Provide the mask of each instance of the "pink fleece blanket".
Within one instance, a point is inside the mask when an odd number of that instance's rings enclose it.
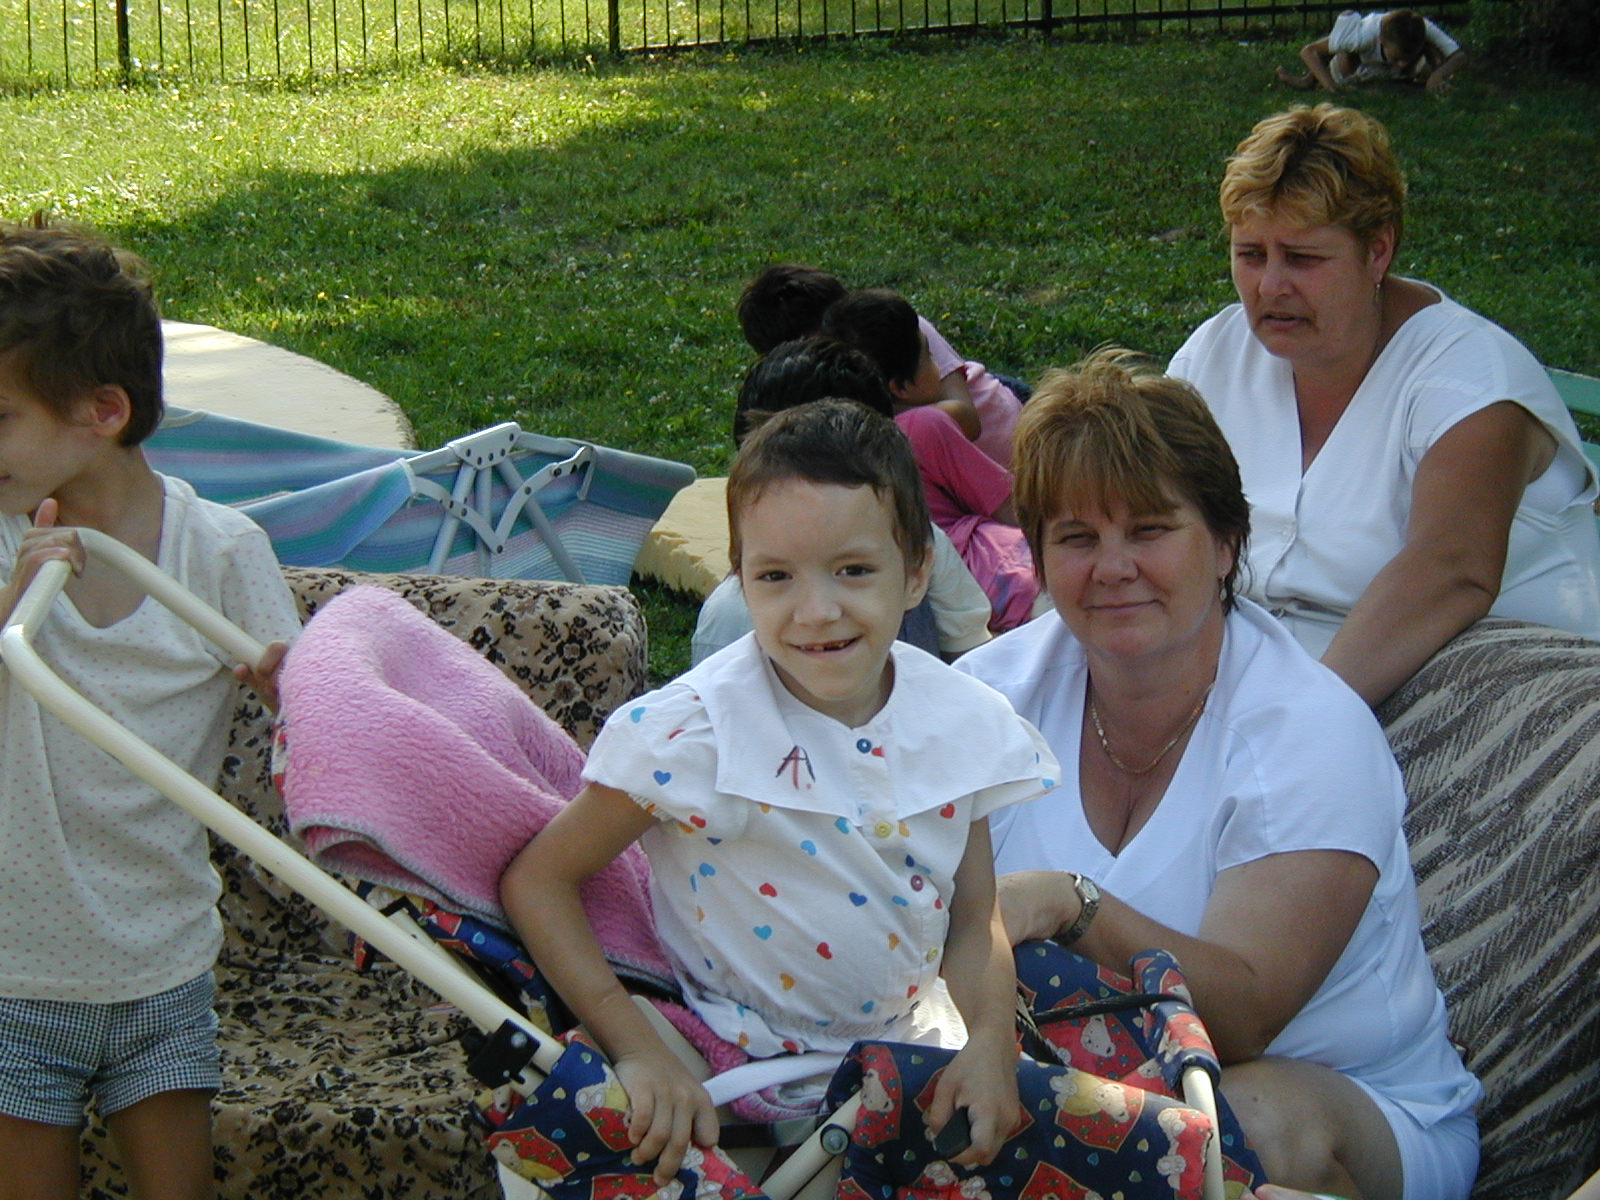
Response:
[[[582,786],[583,751],[492,664],[391,590],[361,585],[335,597],[316,613],[294,644],[280,674],[280,783],[290,827],[301,836],[312,859],[326,867],[507,926],[498,897],[499,879],[515,855]],[[619,973],[676,991],[676,980],[654,933],[647,858],[636,843],[585,884],[580,898],[605,955]],[[692,1010],[659,999],[656,1006],[719,1073],[749,1060],[741,1049],[717,1037]],[[780,1120],[810,1111],[788,1107],[774,1088],[736,1101],[733,1109],[747,1120]]]
[[[280,676],[283,759],[279,762],[286,814],[314,861],[328,868],[426,898],[506,927],[507,919],[498,899],[499,878],[517,853],[581,787],[582,750],[491,663],[390,590],[363,585],[337,596],[315,614],[291,649]],[[612,962],[623,970],[672,988],[672,971],[654,935],[647,859],[635,844],[585,885],[582,898],[596,933]]]

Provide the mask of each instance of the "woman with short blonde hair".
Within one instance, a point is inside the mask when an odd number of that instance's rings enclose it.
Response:
[[[1575,425],[1544,369],[1513,336],[1427,284],[1393,271],[1403,225],[1405,181],[1383,125],[1363,113],[1323,103],[1261,120],[1230,157],[1220,193],[1238,301],[1197,329],[1170,362],[1169,372],[1194,384],[1213,410],[1238,459],[1256,533],[1246,565],[1246,589],[1371,704],[1382,701],[1457,633],[1486,615],[1505,616],[1600,638],[1600,545],[1592,508],[1598,489]]]

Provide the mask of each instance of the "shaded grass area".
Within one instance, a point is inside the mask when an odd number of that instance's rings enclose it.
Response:
[[[1134,45],[1052,44],[1016,37],[982,45],[859,44],[781,53],[719,53],[504,74],[434,69],[325,83],[157,87],[0,98],[13,150],[0,165],[7,216],[41,207],[100,226],[156,263],[167,316],[221,326],[308,354],[370,383],[397,399],[426,446],[498,420],[687,461],[706,474],[726,470],[731,400],[749,359],[731,312],[741,282],[767,262],[794,258],[830,267],[852,284],[898,287],[967,355],[1026,378],[1109,339],[1165,357],[1197,322],[1231,299],[1214,195],[1223,157],[1256,119],[1289,103],[1267,80],[1292,45],[1161,39]],[[1475,73],[1440,102],[1394,90],[1354,98],[1390,125],[1413,186],[1401,266],[1510,328],[1549,364],[1600,374],[1593,315],[1600,290],[1600,89],[1580,80]],[[666,677],[686,662],[681,603],[657,591],[648,597],[656,635],[655,674]]]

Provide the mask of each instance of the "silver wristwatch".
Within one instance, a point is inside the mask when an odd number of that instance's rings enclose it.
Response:
[[[1064,947],[1070,946],[1078,941],[1088,929],[1096,915],[1101,901],[1101,892],[1093,880],[1079,873],[1068,872],[1080,903],[1080,912],[1071,926],[1056,934],[1052,940]]]

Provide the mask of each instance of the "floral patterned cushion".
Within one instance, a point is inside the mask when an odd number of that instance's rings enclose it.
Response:
[[[429,991],[387,963],[363,974],[351,964],[346,934],[301,897],[226,844],[215,844],[214,860],[223,881],[224,946],[217,968],[224,1087],[213,1103],[219,1195],[227,1200],[484,1198],[500,1195],[495,1166],[465,1115],[478,1086],[468,1075],[456,1039],[467,1023]],[[587,748],[612,710],[646,689],[644,618],[626,589],[534,581],[367,574],[330,569],[284,568],[305,616],[344,589],[363,583],[389,587],[486,655]],[[240,692],[218,792],[275,834],[287,836],[281,804],[269,778],[270,718],[253,696]],[[104,1126],[95,1120],[84,1144],[85,1196],[127,1196]]]

